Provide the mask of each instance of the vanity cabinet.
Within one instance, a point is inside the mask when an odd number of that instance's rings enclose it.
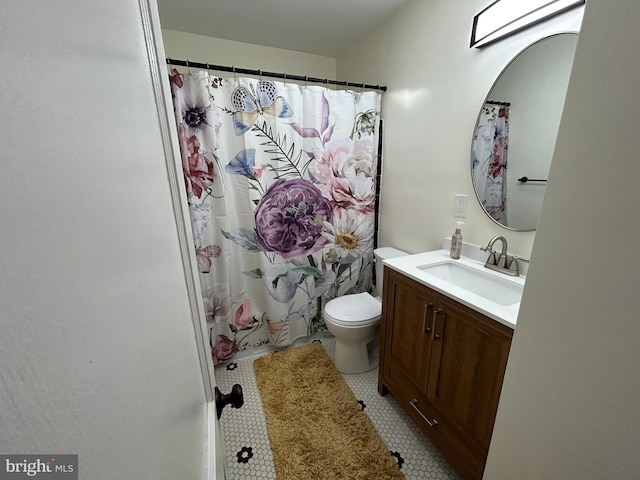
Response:
[[[482,478],[495,418],[513,331],[509,328],[392,269],[385,267],[381,335],[380,363],[378,388],[380,394],[391,393],[439,447],[450,461],[465,478],[478,480]]]

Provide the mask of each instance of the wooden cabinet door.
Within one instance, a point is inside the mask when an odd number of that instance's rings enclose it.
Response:
[[[421,285],[390,269],[385,267],[384,288],[385,292],[383,306],[383,354],[387,372],[400,371],[422,394],[426,394],[427,389],[429,361],[431,352],[430,341],[433,311],[436,301],[435,294]]]
[[[427,401],[469,441],[473,442],[485,455],[488,450],[494,423],[513,331],[500,323],[491,320],[464,306],[439,296],[435,312],[434,331],[427,394]]]

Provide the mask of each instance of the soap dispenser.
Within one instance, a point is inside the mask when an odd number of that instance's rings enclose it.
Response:
[[[462,246],[463,238],[461,233],[461,229],[464,222],[457,222],[457,226],[451,240],[450,254],[451,258],[456,259],[460,258]]]

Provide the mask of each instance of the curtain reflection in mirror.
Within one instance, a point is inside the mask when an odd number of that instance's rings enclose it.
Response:
[[[508,147],[509,103],[488,101],[483,105],[473,143],[473,179],[478,197],[488,214],[494,219],[507,227],[506,197],[507,191],[507,159]]]

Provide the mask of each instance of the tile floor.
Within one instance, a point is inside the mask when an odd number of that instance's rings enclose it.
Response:
[[[241,355],[216,367],[215,373],[218,386],[223,393],[228,393],[236,382],[242,386],[244,395],[244,405],[241,409],[225,408],[220,420],[226,451],[228,480],[270,480],[276,478],[267,430],[260,397],[254,375],[253,362],[259,355],[269,353],[269,349],[264,348],[251,355]],[[458,476],[437,449],[390,395],[380,396],[377,391],[377,369],[361,374],[343,375],[346,381],[370,418],[396,460],[407,480],[459,480]],[[327,332],[321,332],[296,345],[320,340],[332,359],[335,351],[335,339]]]

